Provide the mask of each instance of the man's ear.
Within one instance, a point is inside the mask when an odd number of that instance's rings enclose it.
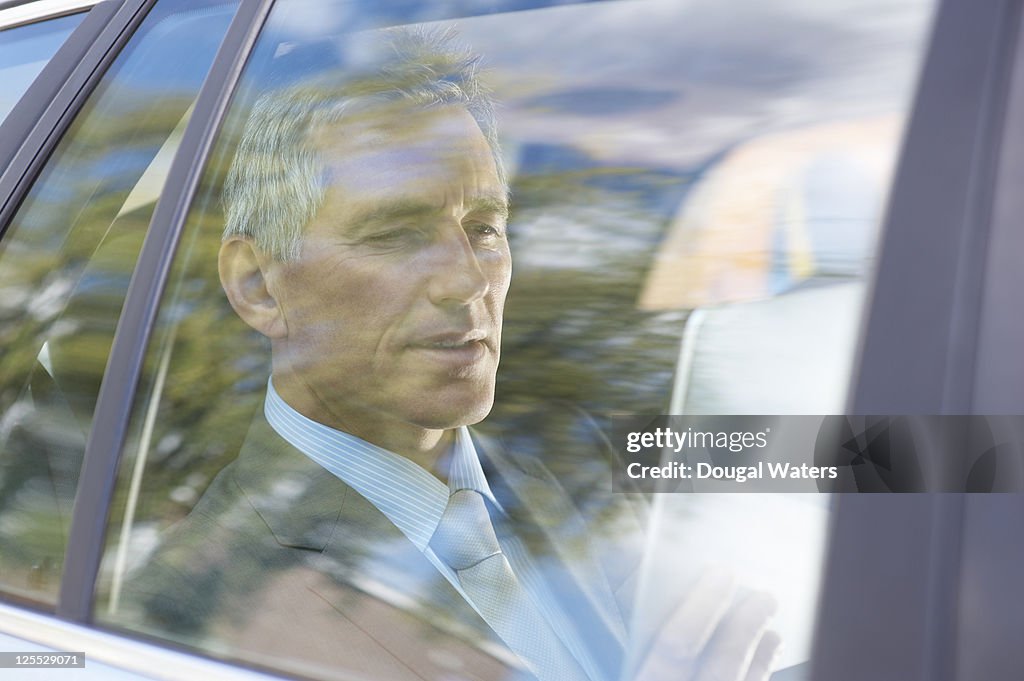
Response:
[[[270,339],[283,338],[287,333],[287,324],[280,306],[267,282],[267,271],[273,262],[261,253],[248,238],[233,235],[223,242],[219,250],[218,265],[221,284],[231,305],[240,318],[254,329]]]

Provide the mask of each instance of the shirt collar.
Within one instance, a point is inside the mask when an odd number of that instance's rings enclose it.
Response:
[[[458,427],[451,457],[448,486],[425,469],[408,459],[357,437],[312,420],[301,414],[285,402],[276,391],[270,378],[263,412],[268,423],[283,439],[359,493],[379,510],[421,551],[426,548],[439,522],[451,493],[460,489],[471,489],[479,492],[500,508],[487,482],[468,427]]]

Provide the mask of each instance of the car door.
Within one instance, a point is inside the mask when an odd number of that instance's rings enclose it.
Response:
[[[331,38],[331,17],[313,6],[242,2],[239,8],[189,24],[190,11],[208,11],[206,3],[179,7],[179,30],[211,31],[203,56],[174,54],[194,67],[178,98],[157,87],[165,117],[145,119],[125,137],[88,124],[88,116],[118,111],[104,101],[119,94],[115,83],[92,90],[100,74],[130,73],[145,36],[177,13],[170,3],[101,3],[87,43],[58,52],[64,75],[33,87],[4,124],[3,149],[11,161],[0,181],[3,236],[0,277],[15,260],[26,272],[8,280],[4,334],[5,357],[12,380],[4,383],[5,438],[34,436],[28,447],[54,453],[36,470],[13,447],[5,451],[10,488],[24,490],[8,524],[34,536],[9,534],[8,568],[20,581],[1,584],[5,600],[71,620],[84,646],[167,661],[164,676],[185,675],[188,662],[124,640],[139,636],[184,645],[116,607],[119,576],[140,565],[172,521],[188,513],[214,473],[227,462],[238,424],[247,425],[266,380],[249,338],[216,335],[231,324],[216,284],[201,267],[218,243],[216,178],[230,154],[230,131],[257,91],[315,68],[322,55],[298,39]],[[524,450],[558,442],[557,470],[579,476],[595,443],[586,439],[607,412],[655,413],[668,410],[677,366],[692,368],[694,356],[677,352],[693,303],[640,312],[641,292],[668,236],[692,187],[742,153],[808,143],[785,135],[808,109],[789,79],[820,86],[800,55],[864,54],[814,8],[791,6],[794,24],[766,9],[751,12],[749,30],[735,30],[732,10],[686,13],[670,4],[630,26],[622,3],[555,7],[499,4],[491,8],[356,8],[351,15],[371,26],[462,17],[469,38],[492,47],[510,101],[508,150],[522,203],[517,241],[519,268],[508,321],[505,411],[494,419]],[[903,148],[889,200],[877,266],[860,270],[866,332],[821,364],[837,375],[823,395],[852,386],[851,413],[1016,413],[1017,326],[1001,315],[1014,291],[1014,178],[1019,85],[1010,86],[1020,21],[1018,2],[985,7],[948,0],[940,4],[915,106],[904,135],[886,133],[890,153]],[[984,637],[957,603],[967,587],[993,609],[1012,578],[1002,539],[1016,529],[1013,500],[953,497],[845,497],[799,552],[807,574],[824,579],[821,606],[809,591],[802,594],[799,633],[818,617],[813,678],[1009,678],[1011,642]],[[767,257],[767,302],[711,299],[713,331],[768,309],[765,334],[806,270],[797,229],[757,237],[785,266]],[[294,674],[333,678],[355,673],[347,664],[326,665],[295,651],[270,657],[214,639],[184,642],[186,651]],[[908,35],[923,44],[932,16],[930,6],[903,7],[910,33],[885,33],[878,52],[904,50],[897,109],[904,113],[917,77]],[[623,48],[660,23],[667,33],[636,48],[672,52],[674,31],[699,48],[673,57],[689,67],[679,82]],[[64,240],[57,216],[81,214],[82,237],[34,262],[13,246],[49,224],[55,236],[28,245]],[[96,167],[112,179],[76,188],[79,203],[29,220],[33,204],[45,207],[53,189]],[[61,639],[47,615],[22,615],[8,614],[55,648]],[[737,386],[714,376],[723,362],[718,341],[700,358],[712,388]],[[174,69],[141,70],[136,82],[174,80]],[[820,308],[857,327],[858,311],[826,304]],[[853,68],[841,84],[851,86],[881,72]],[[843,99],[833,89],[835,110],[856,109],[857,91]],[[787,184],[784,207],[811,205],[789,200],[805,188]],[[847,187],[852,177],[846,165],[828,177]],[[89,67],[71,69],[71,54],[90,59]],[[703,390],[721,404],[730,404],[728,392]],[[454,657],[433,661],[456,674]],[[230,352],[220,364],[205,353]],[[878,627],[889,632],[878,652]],[[757,188],[740,180],[733,192]],[[171,60],[158,48],[150,60]]]

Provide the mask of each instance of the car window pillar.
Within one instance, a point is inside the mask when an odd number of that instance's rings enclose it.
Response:
[[[971,414],[988,408],[976,400],[975,385],[981,311],[993,229],[993,204],[1012,75],[1013,56],[1019,45],[1021,2],[976,3],[965,0],[945,0],[940,4],[886,214],[878,266],[863,336],[859,366],[847,408],[850,414]],[[959,604],[965,555],[972,539],[966,520],[970,503],[980,506],[1000,496],[937,494],[843,495],[836,504],[817,627],[812,678],[840,681],[869,678],[914,681],[957,681]]]

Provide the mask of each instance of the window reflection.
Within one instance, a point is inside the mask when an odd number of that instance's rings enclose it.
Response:
[[[788,3],[737,12],[733,6],[643,0],[543,7],[537,3],[449,21],[431,4],[401,10],[401,23],[422,22],[485,58],[502,152],[488,138],[490,116],[451,96],[463,82],[432,54],[389,43],[396,17],[363,4],[279,3],[254,51],[187,225],[149,355],[118,491],[98,615],[105,621],[257,664],[327,678],[353,673],[378,678],[619,678],[621,668],[665,679],[679,670],[659,643],[692,586],[719,609],[690,608],[706,630],[737,610],[763,622],[773,603],[795,656],[771,660],[771,644],[750,659],[775,667],[802,662],[810,627],[826,514],[822,501],[742,499],[725,519],[711,500],[659,501],[650,528],[651,499],[610,492],[607,416],[682,411],[788,413],[797,398],[824,411],[840,410],[854,342],[816,342],[816,314],[803,295],[842,289],[826,306],[847,328],[858,324],[861,289],[930,7],[906,3],[879,26],[876,10]],[[547,659],[498,621],[434,540],[448,512],[451,480],[477,490],[499,549],[536,610],[513,618],[555,647]],[[715,552],[722,561],[771,567],[774,583],[705,579],[700,572]],[[799,535],[753,544],[744,539],[752,516],[790,518]],[[818,348],[828,376],[807,374],[808,390],[793,388],[791,358],[805,359],[793,337]],[[405,96],[427,71],[449,86],[428,105]],[[680,351],[689,324],[702,315],[719,334]],[[403,503],[389,498],[395,478],[411,480]],[[660,550],[673,544],[707,552],[698,558]],[[749,332],[762,302],[771,325]],[[740,380],[736,373],[751,365],[774,370]],[[291,142],[264,143],[271,127]],[[309,192],[294,190],[295,176],[305,176]],[[263,226],[299,239],[265,236]]]

